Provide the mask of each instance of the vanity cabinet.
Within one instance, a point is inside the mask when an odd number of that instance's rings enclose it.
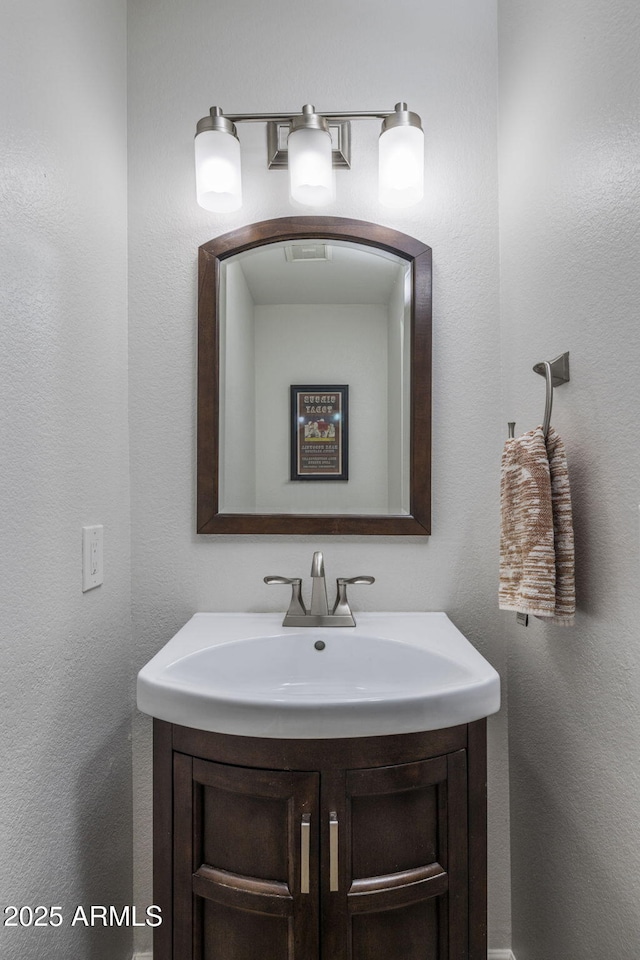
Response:
[[[162,908],[163,924],[154,931],[154,960],[486,960],[486,721],[425,733],[334,740],[284,740],[242,737],[199,731],[154,720],[154,901]]]

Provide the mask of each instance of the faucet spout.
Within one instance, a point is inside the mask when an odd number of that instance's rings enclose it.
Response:
[[[324,572],[324,564],[322,552],[316,551],[313,555],[311,570],[312,588],[311,602],[309,613],[312,616],[328,616],[328,606],[325,575]]]

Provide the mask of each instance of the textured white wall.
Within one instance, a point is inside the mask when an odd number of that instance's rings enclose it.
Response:
[[[445,610],[500,671],[502,662],[497,605],[497,530],[499,462],[503,433],[499,399],[497,187],[496,134],[497,29],[495,0],[408,0],[363,2],[288,0],[258,3],[253,0],[131,0],[129,22],[130,324],[135,662],[140,667],[196,610],[281,610],[285,599],[261,581],[267,572],[307,576],[313,548],[324,550],[329,577],[363,571],[377,576],[376,586],[359,592],[356,605],[370,609]],[[266,170],[263,126],[243,125],[242,130],[245,204],[238,213],[214,216],[197,208],[194,198],[192,143],[196,121],[215,103],[232,113],[298,108],[310,101],[320,109],[389,109],[401,98],[422,115],[426,132],[426,197],[418,208],[396,215],[378,206],[376,192],[378,122],[353,124],[353,170],[337,173],[337,201],[326,213],[377,221],[415,236],[434,248],[434,356],[433,535],[430,539],[230,537],[197,537],[195,527],[196,254],[198,245],[241,224],[290,214],[286,173]],[[490,722],[491,787],[491,942],[498,948],[509,944],[507,806],[503,718]],[[139,716],[136,740],[136,886],[140,902],[150,901],[150,720]]]
[[[535,621],[527,631],[508,623],[509,719],[512,819],[514,952],[519,960],[605,958],[636,960],[640,941],[640,843],[637,824],[640,789],[639,527],[640,421],[638,414],[640,263],[640,127],[638,122],[640,9],[636,0],[564,0],[510,0],[500,3],[501,154],[500,161],[504,420],[516,418],[520,432],[536,425],[542,418],[544,384],[531,370],[532,363],[571,351],[571,382],[556,391],[553,420],[566,443],[572,485],[577,551],[578,614],[575,629],[548,628]]]
[[[28,0],[5,0],[0,38],[0,71],[2,146],[0,161],[0,315],[0,497],[1,690],[0,885],[4,905],[61,905],[65,921],[61,928],[0,928],[0,953],[5,960],[82,957],[93,960],[122,960],[131,956],[131,930],[70,927],[76,905],[131,902],[131,658],[127,391],[126,206],[126,5],[124,0],[61,0],[54,4]],[[105,585],[84,595],[81,591],[81,527],[91,522],[104,524]]]

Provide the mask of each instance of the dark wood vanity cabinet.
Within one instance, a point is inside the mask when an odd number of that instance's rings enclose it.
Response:
[[[294,740],[256,739],[196,731],[155,720],[154,733],[154,901],[162,908],[163,924],[155,930],[154,960],[486,960],[486,721],[427,733],[339,740]]]

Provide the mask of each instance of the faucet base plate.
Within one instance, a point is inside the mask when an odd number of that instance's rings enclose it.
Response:
[[[356,623],[353,616],[343,615],[318,615],[308,614],[304,616],[296,615],[286,615],[283,621],[283,627],[290,627],[303,628],[310,627],[355,627]]]

